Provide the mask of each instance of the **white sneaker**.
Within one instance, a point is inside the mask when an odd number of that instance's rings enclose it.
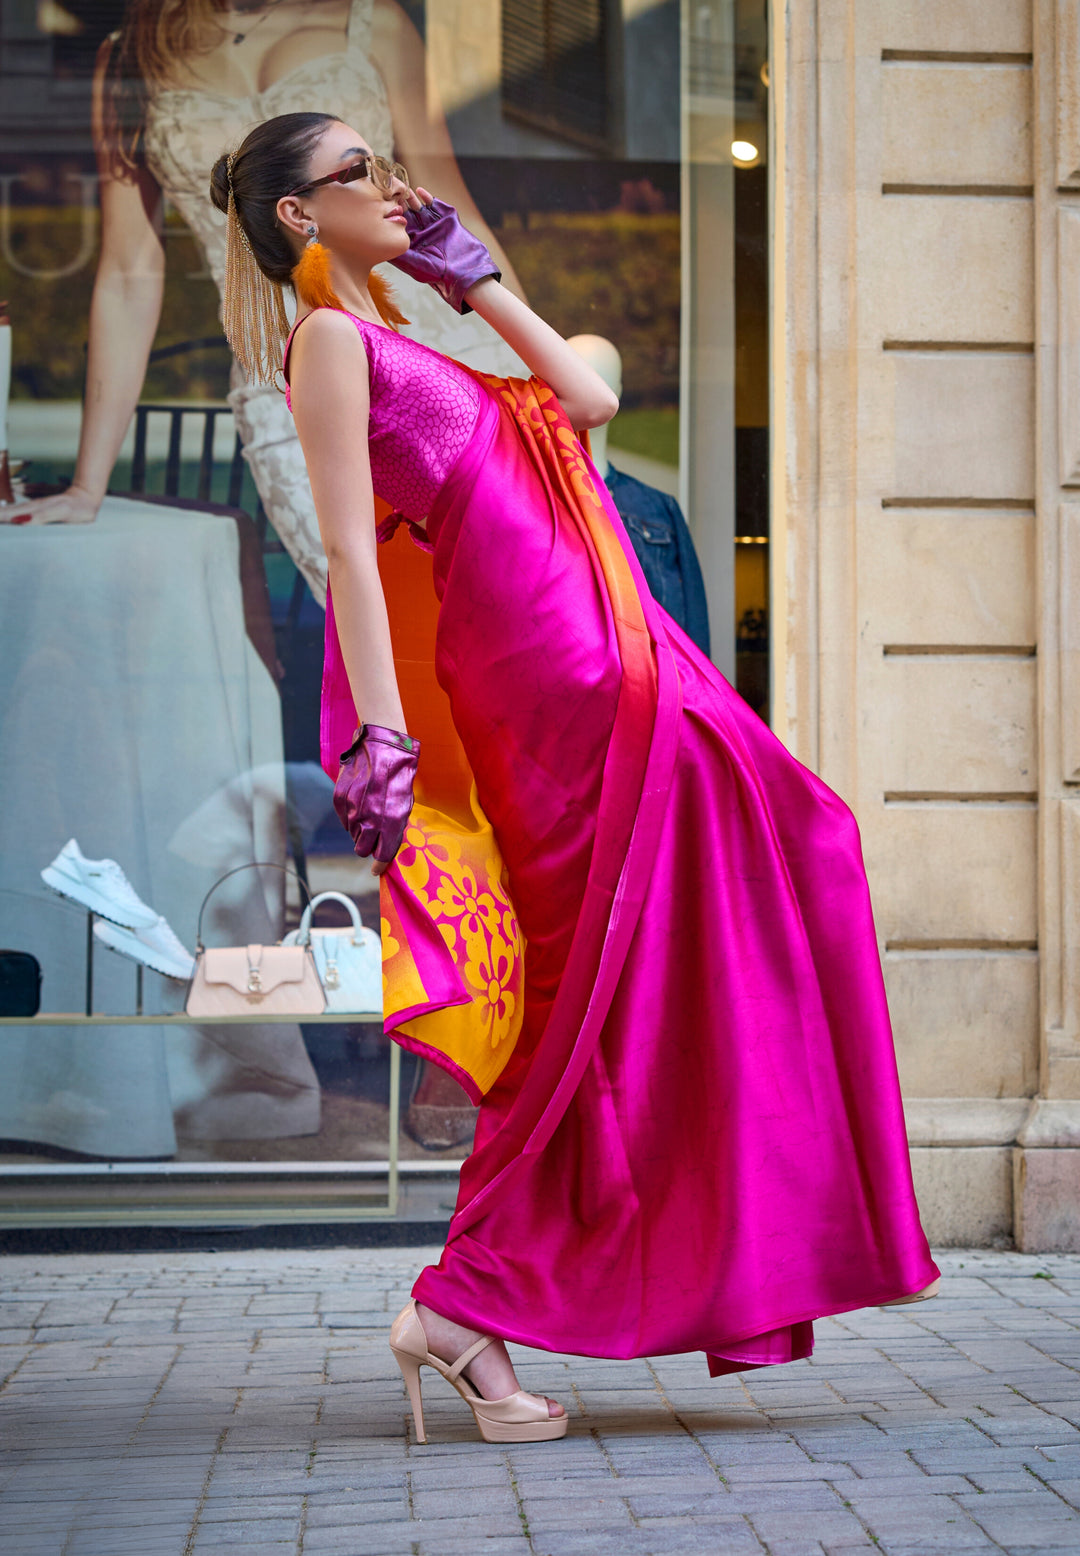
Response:
[[[118,924],[131,929],[150,929],[158,922],[158,914],[140,899],[118,864],[111,859],[91,860],[84,857],[75,839],[71,839],[61,850],[52,863],[41,871],[41,878],[47,885],[65,897]]]
[[[102,919],[96,919],[93,928],[94,936],[118,953],[141,963],[166,976],[183,981],[191,980],[195,966],[194,959],[179,940],[163,916],[158,916],[151,928],[133,931]]]

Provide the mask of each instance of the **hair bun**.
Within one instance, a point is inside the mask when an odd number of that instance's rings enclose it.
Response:
[[[215,207],[223,212],[227,212],[229,199],[229,160],[232,153],[224,153],[218,158],[213,167],[210,176],[210,198]]]

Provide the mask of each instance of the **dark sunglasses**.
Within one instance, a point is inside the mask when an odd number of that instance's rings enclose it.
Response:
[[[381,156],[370,154],[339,171],[307,183],[288,192],[292,195],[301,195],[320,187],[335,183],[342,185],[368,177],[382,193],[391,193],[395,179],[408,187],[409,181],[407,170],[401,163],[391,162]]]

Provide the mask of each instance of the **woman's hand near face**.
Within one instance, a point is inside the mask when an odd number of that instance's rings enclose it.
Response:
[[[480,279],[499,275],[498,266],[487,246],[462,224],[455,209],[444,201],[434,199],[422,188],[418,192],[404,191],[407,205],[406,217],[409,245],[405,251],[392,257],[389,263],[413,280],[430,286],[447,305],[460,315],[472,311],[465,301],[466,292]]]
[[[459,168],[442,107],[429,89],[425,45],[413,23],[396,0],[374,0],[371,57],[383,79],[391,114],[395,145],[395,153],[419,183],[437,183],[439,197],[455,207],[464,225],[487,246],[502,276],[502,285],[525,301],[525,294],[511,263],[473,200]]]

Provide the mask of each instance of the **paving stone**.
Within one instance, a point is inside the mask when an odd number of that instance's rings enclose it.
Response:
[[[299,1519],[302,1512],[303,1494],[290,1496],[274,1496],[260,1495],[256,1498],[235,1499],[207,1498],[199,1512],[199,1526],[215,1523],[226,1524],[237,1519]],[[257,1511],[251,1506],[254,1501]]]
[[[534,1548],[526,1534],[522,1531],[510,1536],[486,1536],[479,1550],[474,1536],[467,1534],[455,1537],[441,1531],[429,1535],[425,1529],[416,1546],[419,1556],[482,1556],[519,1556],[533,1556]]]
[[[916,1477],[905,1477],[900,1483],[895,1476],[884,1475],[878,1478],[868,1477],[837,1484],[836,1489],[841,1498],[861,1503],[865,1499],[878,1497],[894,1499],[897,1495],[898,1486],[902,1485],[904,1498],[916,1502],[924,1497],[934,1497],[946,1494],[971,1492],[971,1480],[966,1476],[921,1474]],[[1032,1486],[1038,1484],[1032,1480]]]
[[[816,1511],[811,1514],[776,1511],[767,1511],[751,1514],[749,1522],[772,1556],[779,1545],[796,1544],[810,1540],[820,1545],[827,1539],[835,1545],[849,1539],[855,1543],[868,1542],[866,1530],[854,1515],[841,1508]]]
[[[984,1496],[963,1500],[969,1514],[991,1538],[1010,1550],[1049,1549],[1057,1547],[1074,1550],[1080,1549],[1080,1514],[1047,1492],[1037,1499],[1024,1498],[1020,1503],[1006,1493],[989,1493]]]
[[[520,1498],[526,1519],[530,1525],[559,1526],[565,1524],[586,1528],[593,1526],[599,1521],[611,1524],[611,1528],[629,1526],[634,1520],[625,1500],[616,1491],[597,1491],[587,1499],[571,1501],[559,1495],[527,1495]]]
[[[254,1518],[247,1510],[233,1519],[221,1521],[198,1521],[197,1534],[198,1543],[202,1546],[230,1546],[238,1541],[268,1540],[297,1542],[300,1526],[299,1517],[281,1518]]]
[[[458,1517],[466,1521],[476,1511],[478,1504],[476,1488],[471,1485],[422,1492],[414,1489],[411,1500],[412,1515],[418,1519]],[[506,1512],[517,1518],[517,1505],[511,1484],[507,1479],[501,1487],[488,1486],[484,1488],[483,1506],[486,1511]]]
[[[725,1515],[744,1511],[732,1495],[715,1487],[708,1492],[686,1490],[680,1484],[665,1491],[649,1494],[628,1495],[627,1504],[635,1521],[686,1516]],[[615,1484],[621,1495],[626,1496],[617,1480]]]
[[[888,1499],[884,1498],[852,1502],[851,1508],[871,1533],[883,1542],[894,1541],[904,1543],[929,1542],[936,1538],[946,1540],[957,1550],[986,1544],[986,1532],[981,1520],[976,1524],[950,1497],[920,1499],[916,1502],[907,1498]]]
[[[802,1463],[787,1464],[781,1468],[771,1463],[760,1465],[749,1463],[730,1464],[723,1461],[718,1453],[714,1456],[724,1480],[732,1486],[765,1481],[775,1481],[782,1477],[785,1483],[800,1481],[819,1481],[856,1480],[856,1475],[849,1465],[822,1460],[807,1460]]]
[[[415,1546],[423,1538],[423,1526],[411,1521],[394,1524],[369,1525],[364,1521],[345,1526],[305,1530],[303,1556],[349,1556],[411,1556]]]
[[[250,1543],[244,1542],[231,1543],[225,1548],[234,1556],[296,1556],[298,1546],[295,1540]],[[202,1543],[197,1536],[193,1544],[186,1544],[180,1556],[199,1556],[199,1553],[212,1552],[218,1553],[223,1549],[220,1545]]]
[[[106,1529],[112,1532],[153,1528],[160,1525],[189,1527],[198,1508],[198,1497],[183,1498],[161,1497],[142,1503],[124,1503],[114,1497],[91,1500],[82,1500],[74,1512],[72,1523],[80,1529]]]
[[[5,1533],[3,1549],[5,1556],[62,1556],[66,1537],[66,1531],[55,1533],[47,1531],[36,1531],[28,1533]]]
[[[801,1483],[788,1487],[773,1484],[733,1487],[730,1493],[729,1511],[737,1511],[756,1518],[759,1512],[781,1511],[786,1512],[806,1512],[808,1522],[820,1512],[827,1513],[841,1505],[841,1497],[829,1484],[811,1485]]]
[[[686,1499],[718,1493],[722,1490],[722,1484],[715,1475],[705,1473],[696,1475],[680,1475],[674,1483],[671,1477],[661,1474],[624,1475],[601,1482],[590,1479],[586,1484],[587,1488],[601,1486],[614,1490],[621,1496],[633,1498],[653,1494],[667,1497],[673,1494]],[[561,1493],[565,1483],[562,1479],[555,1483]],[[522,1483],[519,1476],[518,1483],[520,1490]]]
[[[1033,1475],[1022,1469],[1011,1469],[989,1470],[977,1466],[967,1471],[965,1477],[980,1492],[1006,1492],[1016,1494],[1021,1494],[1038,1489],[1039,1483]]]
[[[306,1517],[306,1530],[329,1529],[352,1525],[359,1521],[369,1525],[396,1525],[409,1516],[408,1499],[400,1494],[393,1499],[365,1498],[350,1500],[309,1500]]]
[[[407,1472],[414,1492],[448,1489],[454,1491],[462,1490],[462,1470],[454,1461],[440,1460],[422,1460],[415,1455],[410,1457]],[[502,1487],[508,1484],[507,1464],[500,1458],[496,1460],[470,1463],[468,1473],[468,1490],[473,1491],[479,1488]],[[535,1474],[545,1483],[565,1485],[566,1467],[548,1472],[515,1465],[515,1476],[520,1486],[527,1485],[531,1476]],[[595,1473],[594,1463],[592,1459],[581,1466],[581,1473],[587,1475]],[[406,1471],[403,1465],[400,1478],[403,1482]]]
[[[1042,1477],[1055,1493],[1073,1507],[1080,1509],[1080,1477],[1057,1477],[1052,1474],[1047,1474]]]
[[[938,1538],[926,1536],[914,1543],[906,1539],[875,1540],[875,1547],[886,1556],[952,1556],[955,1549],[948,1534]],[[968,1544],[963,1547],[964,1556],[982,1556],[986,1553],[994,1553],[999,1556],[1002,1548],[984,1536],[983,1542],[978,1544]]]
[[[573,1531],[539,1531],[534,1533],[535,1548],[546,1556],[613,1556],[613,1550],[620,1556],[701,1556],[705,1553],[720,1553],[724,1556],[762,1555],[764,1547],[748,1524],[731,1522],[678,1528],[619,1531],[616,1545],[608,1533],[589,1534]]]
[[[68,1532],[63,1545],[63,1556],[183,1556],[188,1540],[188,1527],[167,1527],[158,1525],[134,1530],[118,1530],[75,1527]]]

